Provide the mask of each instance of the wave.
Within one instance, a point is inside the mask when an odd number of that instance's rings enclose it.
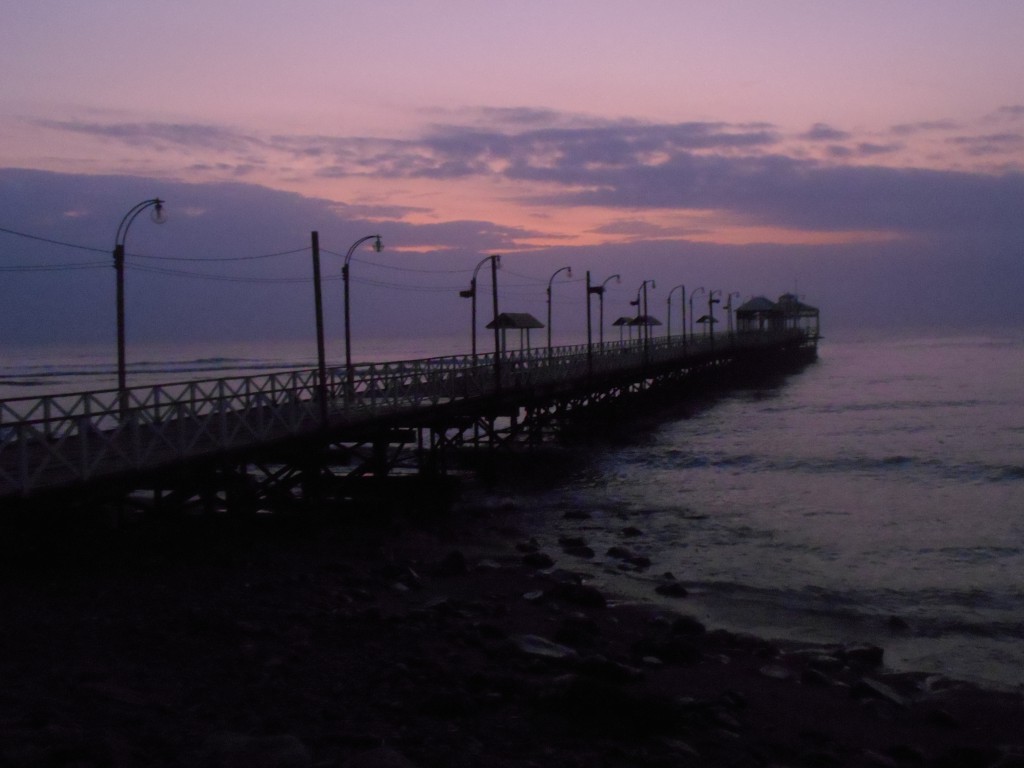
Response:
[[[788,590],[760,587],[723,581],[683,582],[693,597],[705,601],[722,602],[746,614],[802,617],[813,622],[846,628],[872,627],[879,632],[899,632],[910,636],[932,638],[958,635],[971,637],[1024,639],[1024,594],[996,594],[980,590],[950,590],[845,592],[816,587]]]
[[[1024,466],[1013,464],[989,463],[981,461],[969,462],[951,462],[939,457],[924,457],[897,453],[879,456],[848,455],[821,457],[810,456],[794,457],[759,455],[747,452],[735,453],[692,453],[682,449],[672,449],[656,454],[647,453],[634,459],[637,465],[657,469],[697,470],[701,469],[746,470],[753,472],[769,472],[874,476],[884,477],[900,475],[969,483],[1024,482]]]

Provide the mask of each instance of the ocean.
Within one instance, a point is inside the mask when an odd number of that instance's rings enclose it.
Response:
[[[884,647],[886,664],[895,670],[927,672],[1006,689],[1024,687],[1024,337],[969,337],[821,341],[818,360],[798,373],[762,387],[734,391],[609,444],[592,447],[586,464],[554,487],[504,501],[521,510],[545,551],[557,552],[560,537],[583,537],[597,557],[571,566],[588,572],[593,583],[631,600],[661,603],[695,616],[708,626],[775,639],[823,643],[869,642]],[[651,568],[636,570],[603,553],[621,546],[651,561]],[[684,599],[660,597],[653,588],[670,572],[690,593]]]
[[[592,559],[560,555],[558,565],[585,573],[594,584],[625,600],[661,603],[694,616],[709,626],[776,639],[826,643],[869,642],[884,647],[886,664],[896,670],[929,672],[1005,689],[1024,689],[1024,335],[1007,333],[956,337],[823,339],[818,360],[797,373],[753,388],[735,390],[619,429],[606,440],[563,448],[576,454],[568,470],[549,483],[485,494],[474,501],[512,509],[522,529],[533,533],[545,550],[558,555],[560,537],[583,537],[596,554]],[[228,354],[201,346],[137,350],[129,375],[131,383],[207,378],[314,365],[315,349],[283,344],[234,347]],[[0,360],[0,398],[113,386],[109,349],[24,351]],[[396,359],[448,354],[461,345],[448,341],[367,344],[362,356]],[[684,598],[661,597],[653,590],[668,572],[690,593]],[[623,546],[652,563],[638,570],[606,551]]]

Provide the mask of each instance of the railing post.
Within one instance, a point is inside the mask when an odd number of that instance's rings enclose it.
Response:
[[[317,231],[312,231],[311,236],[316,324],[318,371],[318,398],[320,402],[321,423],[326,427],[328,418],[326,380],[326,368],[324,330],[321,282],[319,238]]]

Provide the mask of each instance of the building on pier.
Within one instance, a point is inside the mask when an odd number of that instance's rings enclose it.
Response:
[[[738,333],[752,332],[779,331],[790,329],[802,330],[815,337],[819,336],[820,329],[818,308],[802,303],[795,294],[787,293],[779,297],[778,301],[774,302],[763,296],[754,297],[736,309],[736,324]]]
[[[487,330],[499,329],[501,333],[501,351],[506,352],[506,331],[511,330],[520,330],[520,349],[530,349],[530,330],[544,328],[544,324],[532,315],[528,313],[512,312],[498,313],[497,318],[486,325]]]

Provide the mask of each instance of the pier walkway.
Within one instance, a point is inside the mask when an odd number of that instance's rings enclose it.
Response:
[[[772,366],[789,359],[816,355],[817,332],[795,328],[698,338],[652,339],[507,352],[376,363],[297,371],[0,401],[0,502],[95,487],[118,488],[122,493],[171,488],[216,469],[223,476],[225,467],[233,467],[237,476],[269,486],[280,484],[283,478],[323,477],[325,464],[346,465],[345,475],[383,475],[396,468],[401,447],[419,471],[444,471],[447,449],[537,438],[552,424],[586,408],[727,366]]]

